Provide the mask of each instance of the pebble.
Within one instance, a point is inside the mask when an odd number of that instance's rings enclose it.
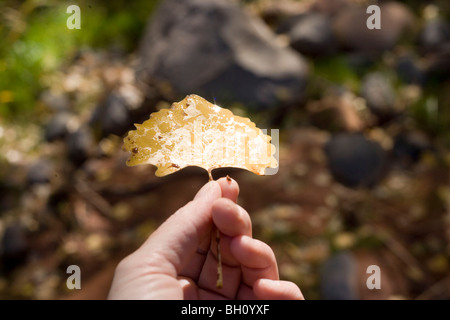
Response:
[[[357,274],[357,261],[351,252],[343,251],[333,255],[323,264],[321,272],[321,282],[320,284],[321,300],[354,300],[358,299],[357,287],[355,275]]]
[[[387,155],[379,143],[368,139],[359,133],[339,133],[332,136],[325,146],[325,153],[327,157],[329,168],[334,179],[345,186],[354,188],[361,187],[373,187],[382,179],[385,173],[387,162]]]

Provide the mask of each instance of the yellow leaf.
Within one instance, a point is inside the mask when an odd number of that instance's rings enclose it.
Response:
[[[164,176],[190,166],[202,167],[210,173],[213,169],[223,167],[235,167],[245,169],[259,175],[264,175],[266,168],[275,168],[279,165],[274,157],[275,146],[270,143],[271,137],[267,135],[247,118],[236,116],[229,110],[219,107],[196,95],[190,95],[181,101],[173,104],[169,109],[163,109],[150,115],[149,119],[141,124],[135,124],[137,130],[130,131],[124,139],[124,150],[132,153],[127,163],[130,166],[145,164],[151,164],[157,167],[156,176]]]

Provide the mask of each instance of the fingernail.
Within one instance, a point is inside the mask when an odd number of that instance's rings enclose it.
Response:
[[[216,181],[210,181],[206,184],[199,190],[194,198],[194,200],[205,197],[206,195],[210,194],[215,187]]]

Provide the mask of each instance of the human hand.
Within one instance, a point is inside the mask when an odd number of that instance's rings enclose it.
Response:
[[[252,230],[250,217],[246,211],[236,203],[239,191],[238,183],[225,177],[215,181],[210,181],[196,194],[195,198],[168,218],[146,241],[139,249],[121,261],[116,269],[108,299],[272,299],[304,299],[301,291],[294,283],[279,280],[278,269],[274,253],[267,244],[252,238]],[[217,272],[216,243],[214,225],[221,231],[220,246],[223,268],[223,289],[216,288]]]

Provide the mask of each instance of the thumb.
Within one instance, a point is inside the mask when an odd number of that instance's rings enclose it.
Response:
[[[220,186],[216,181],[210,181],[201,188],[192,201],[181,208],[168,218],[147,240],[140,249],[143,253],[161,257],[173,268],[173,272],[177,273],[188,261],[195,252],[200,244],[205,238],[209,238],[212,226],[212,207],[213,203],[216,199],[220,198],[222,194]],[[161,269],[169,266],[160,264]]]

